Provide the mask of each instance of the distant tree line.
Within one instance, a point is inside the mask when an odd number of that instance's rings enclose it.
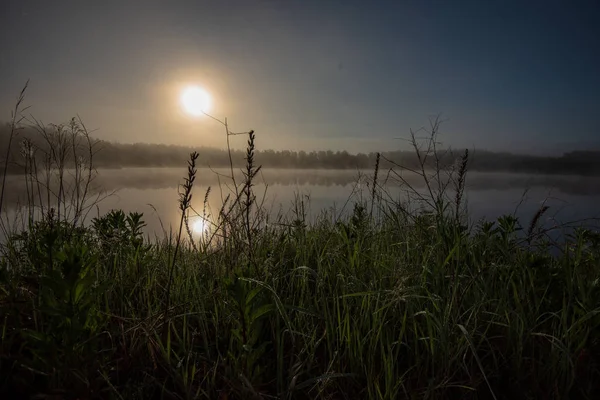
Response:
[[[207,147],[194,148],[187,146],[141,143],[127,144],[91,139],[94,151],[94,165],[98,168],[157,167],[183,167],[189,154],[193,150],[200,152],[199,165],[217,168],[227,167],[231,164],[227,150]],[[577,151],[569,152],[557,157],[545,156],[518,155],[510,153],[475,150],[470,158],[469,169],[479,171],[498,171],[549,174],[600,175],[600,151]],[[346,151],[324,151],[258,150],[255,154],[255,160],[265,168],[328,169],[371,169],[375,166],[376,152],[351,154]],[[23,173],[23,140],[29,141],[31,147],[36,149],[35,157],[39,165],[43,165],[44,153],[50,151],[51,141],[59,128],[50,125],[46,130],[46,136],[40,134],[39,130],[28,128],[21,130],[11,146],[9,169],[9,173]],[[419,167],[419,160],[413,151],[384,151],[380,168],[385,169],[394,165],[414,169]],[[443,167],[455,163],[462,152],[445,150],[438,153],[438,163]],[[10,129],[5,124],[0,127],[0,157],[5,157]],[[231,150],[231,160],[236,168],[244,165],[245,152],[241,150]],[[77,150],[83,158],[87,156],[87,150],[80,140]],[[427,167],[434,167],[435,157],[428,157]],[[68,146],[69,134],[65,135],[67,142],[62,145]]]

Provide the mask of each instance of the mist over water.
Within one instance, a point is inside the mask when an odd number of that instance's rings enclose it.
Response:
[[[525,227],[543,203],[550,207],[541,222],[548,226],[555,224],[583,220],[588,224],[595,224],[594,218],[600,218],[600,177],[470,172],[467,176],[466,189],[469,218],[472,223],[482,218],[490,220],[504,214],[515,214]],[[325,210],[334,215],[339,215],[352,209],[352,204],[357,200],[370,198],[369,184],[373,171],[264,169],[258,178],[254,189],[258,199],[273,217],[289,213],[298,194],[308,203],[308,218],[315,218]],[[90,209],[88,220],[114,209],[142,212],[147,225],[146,233],[161,236],[164,229],[177,226],[179,220],[178,197],[178,184],[182,182],[185,170],[180,168],[131,168],[127,169],[101,169],[93,183],[92,195],[103,194],[99,203]],[[206,215],[216,215],[231,186],[228,180],[221,175],[229,174],[227,169],[199,169],[194,188],[193,207],[198,214],[203,214],[203,202],[207,188],[211,187]],[[9,217],[13,219],[19,204],[25,204],[26,192],[22,177],[11,176],[11,191],[7,193]],[[379,181],[386,190],[385,196],[392,200],[406,200],[406,188],[400,185],[396,179],[385,171],[380,171]],[[424,182],[414,174],[402,174],[412,186],[419,190],[425,190]]]

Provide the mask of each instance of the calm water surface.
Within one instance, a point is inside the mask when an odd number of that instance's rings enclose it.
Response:
[[[600,178],[594,177],[527,175],[523,174],[470,172],[467,178],[467,196],[469,215],[472,222],[481,218],[494,219],[503,214],[515,213],[526,225],[543,203],[551,207],[543,220],[547,224],[586,219],[600,218]],[[101,170],[94,184],[96,190],[102,189],[114,193],[101,201],[91,212],[91,217],[116,209],[143,212],[149,235],[162,233],[161,222],[166,229],[178,226],[178,184],[182,182],[185,169],[163,168],[140,168],[138,169]],[[365,184],[356,185],[358,176],[363,174],[363,182],[368,181],[373,171],[297,170],[264,170],[255,187],[259,200],[265,194],[265,205],[272,214],[289,212],[297,194],[307,196],[310,200],[309,214],[314,217],[324,210],[335,210],[340,213],[349,199],[359,199],[361,190],[366,198],[370,190]],[[228,189],[222,184],[219,191],[219,173],[227,174],[227,170],[216,170],[200,169],[194,189],[193,207],[201,212],[204,195],[210,185],[209,214],[216,214]],[[14,214],[17,203],[25,199],[24,185],[18,177],[11,177],[10,189],[7,200]],[[406,199],[405,190],[390,177],[385,185],[388,195],[396,199]],[[424,190],[423,182],[414,176],[406,177],[419,190]],[[385,172],[380,177],[380,181],[385,180]]]

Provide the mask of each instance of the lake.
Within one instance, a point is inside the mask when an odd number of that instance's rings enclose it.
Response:
[[[470,221],[475,223],[479,218],[493,219],[508,213],[518,215],[525,227],[543,203],[550,207],[543,220],[547,227],[553,224],[586,219],[600,219],[600,178],[594,177],[469,172],[466,183],[466,191]],[[178,202],[178,184],[182,182],[185,168],[131,168],[100,170],[94,184],[95,192],[102,189],[112,193],[91,210],[90,218],[114,209],[143,212],[148,235],[162,234],[161,222],[166,229],[178,226],[179,217]],[[334,170],[265,170],[260,175],[254,190],[260,200],[265,195],[265,204],[271,215],[288,212],[297,194],[310,198],[309,216],[315,217],[323,210],[334,210],[338,214],[344,210],[351,209],[352,200],[370,196],[370,190],[365,183],[372,177],[372,171]],[[212,189],[208,197],[210,207],[209,214],[217,213],[228,190],[219,174],[227,174],[227,170],[199,169],[193,192],[195,196],[191,204],[201,213],[204,196],[208,187]],[[14,217],[17,204],[25,199],[25,188],[22,177],[9,176],[7,186],[8,215]],[[384,186],[389,197],[397,199],[406,199],[406,193],[404,188],[389,178]],[[415,176],[407,175],[407,179],[419,192],[425,189],[422,180]],[[385,171],[380,174],[380,182],[385,182],[386,175]],[[362,183],[357,185],[360,175]],[[219,191],[219,179],[222,185]],[[595,220],[588,223],[596,224]]]

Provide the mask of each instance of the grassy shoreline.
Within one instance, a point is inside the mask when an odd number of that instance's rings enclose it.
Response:
[[[600,292],[598,281],[600,250],[598,236],[582,231],[566,243],[564,255],[551,257],[540,243],[520,244],[512,221],[505,219],[494,225],[484,224],[470,235],[459,226],[438,222],[434,216],[419,216],[412,221],[398,212],[376,223],[358,206],[352,218],[334,225],[326,219],[309,227],[292,220],[289,226],[273,226],[254,233],[253,253],[250,257],[243,241],[218,248],[195,249],[184,244],[173,270],[169,310],[164,309],[174,242],[146,244],[137,232],[135,215],[123,223],[124,214],[113,213],[91,228],[72,231],[68,226],[46,220],[26,235],[14,239],[11,255],[2,259],[0,314],[3,322],[1,351],[2,391],[14,394],[56,393],[72,398],[317,398],[494,398],[576,398],[598,394]]]

